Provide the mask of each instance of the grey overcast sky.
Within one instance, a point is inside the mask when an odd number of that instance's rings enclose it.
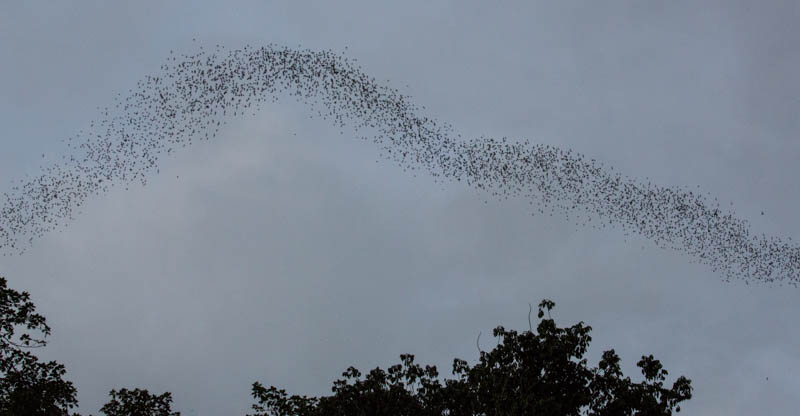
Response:
[[[246,414],[251,406],[250,386],[255,380],[299,394],[323,395],[350,364],[363,370],[395,364],[405,352],[449,377],[453,357],[476,363],[478,332],[484,349],[492,348],[491,328],[527,329],[528,304],[552,298],[556,323],[567,326],[582,320],[594,328],[588,359],[595,366],[603,350],[616,348],[626,373],[640,380],[635,364],[642,354],[654,354],[670,372],[669,383],[682,374],[692,379],[694,398],[681,407],[688,415],[794,414],[800,383],[800,334],[795,323],[800,290],[789,286],[731,283],[679,252],[660,249],[644,238],[624,238],[621,229],[584,229],[559,216],[532,216],[526,200],[497,201],[467,186],[438,186],[425,174],[414,176],[379,156],[376,145],[344,134],[288,97],[251,116],[232,119],[214,140],[190,146],[164,162],[148,184],[92,197],[65,230],[39,238],[25,254],[0,258],[0,272],[14,289],[28,291],[54,331],[40,357],[62,361],[78,390],[81,413],[96,413],[114,387],[173,392],[174,408],[186,415]],[[171,51],[218,44],[233,48],[268,44],[347,52],[369,74],[409,95],[433,117],[452,124],[462,136],[516,137],[573,149],[631,176],[667,186],[700,186],[751,223],[754,233],[800,238],[800,117],[799,3],[795,1],[657,1],[555,2],[402,1],[98,2],[3,2],[0,11],[0,192],[9,190],[13,181],[38,172],[42,161],[60,157],[67,149],[61,141],[100,117],[97,110],[159,68]]]

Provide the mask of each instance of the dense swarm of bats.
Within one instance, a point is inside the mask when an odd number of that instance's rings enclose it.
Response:
[[[548,212],[585,217],[583,224],[598,227],[615,225],[647,237],[659,246],[683,251],[723,275],[725,279],[797,284],[800,267],[800,247],[778,238],[751,234],[748,222],[724,211],[707,197],[691,190],[666,188],[625,177],[578,153],[542,144],[493,138],[462,139],[449,125],[424,116],[408,97],[366,75],[353,60],[329,51],[300,50],[272,45],[231,50],[218,46],[209,52],[201,47],[196,53],[170,56],[159,75],[147,76],[126,94],[120,94],[111,108],[101,109],[101,118],[65,142],[70,149],[58,162],[42,168],[42,175],[13,184],[12,195],[6,194],[0,214],[0,251],[22,253],[34,238],[67,223],[88,196],[107,191],[111,186],[138,181],[145,185],[149,174],[158,173],[159,159],[198,140],[213,138],[229,117],[257,112],[261,104],[288,94],[309,105],[313,113],[331,121],[338,127],[350,126],[381,147],[382,155],[409,170],[424,170],[438,181],[460,181],[503,199],[512,196],[528,198],[535,214]]]

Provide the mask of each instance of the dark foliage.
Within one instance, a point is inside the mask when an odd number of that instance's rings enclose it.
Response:
[[[333,382],[332,395],[319,398],[294,395],[287,397],[286,391],[272,386],[267,389],[257,382],[253,384],[252,395],[259,402],[252,406],[256,416],[301,416],[418,415],[423,416],[524,415],[661,416],[680,411],[679,403],[691,398],[691,381],[681,375],[669,390],[663,386],[667,372],[652,355],[642,357],[638,363],[645,380],[636,384],[622,374],[619,363],[620,359],[612,349],[604,352],[597,368],[588,368],[584,355],[591,340],[589,327],[580,322],[568,328],[558,328],[548,314],[555,304],[545,299],[539,306],[537,333],[527,331],[521,334],[497,326],[493,334],[503,339],[492,352],[480,352],[479,362],[472,368],[464,360],[454,359],[452,371],[458,378],[440,383],[435,365],[422,367],[414,363],[414,355],[405,354],[400,356],[402,363],[389,367],[387,371],[375,367],[363,380],[357,368],[349,367],[343,374],[344,378]],[[546,310],[549,318],[542,319]]]
[[[170,391],[159,396],[149,393],[147,389],[142,390],[138,389],[130,390],[123,388],[118,392],[112,389],[109,394],[112,399],[101,408],[100,412],[107,416],[180,416],[179,412],[171,412],[171,405],[172,399]]]
[[[375,367],[363,380],[360,371],[350,366],[343,374],[344,378],[333,382],[332,395],[324,397],[290,396],[273,386],[267,389],[257,382],[252,385],[252,395],[259,402],[252,406],[258,416],[323,416],[412,415],[429,416],[522,415],[661,416],[680,411],[679,403],[691,398],[691,381],[681,375],[669,389],[663,386],[668,373],[653,355],[643,356],[637,364],[645,379],[637,384],[622,375],[620,359],[613,350],[604,351],[597,368],[588,368],[584,356],[591,340],[589,327],[580,322],[568,328],[558,328],[549,313],[556,304],[544,299],[539,306],[537,331],[518,332],[498,326],[493,335],[502,339],[491,352],[480,351],[479,363],[471,367],[463,360],[455,358],[452,371],[457,378],[440,382],[437,367],[414,364],[414,355],[402,354],[400,363],[383,370]],[[37,313],[28,293],[7,288],[5,278],[0,279],[0,415],[65,416],[77,405],[76,391],[71,382],[63,380],[64,366],[54,361],[42,364],[28,349],[46,346],[44,338],[50,334],[45,318]],[[123,389],[110,391],[111,400],[99,410],[105,416],[180,416],[179,412],[171,412],[172,395],[168,391],[159,396],[140,389]],[[18,327],[43,333],[42,338],[35,338],[26,332],[14,337]]]
[[[63,380],[66,371],[63,365],[53,361],[42,363],[28,349],[43,347],[47,344],[44,338],[50,334],[50,329],[43,316],[35,313],[35,306],[30,300],[30,295],[26,292],[20,293],[7,287],[7,280],[0,276],[0,415],[7,416],[31,415],[36,416],[67,415],[69,410],[77,405],[76,391],[71,382]],[[42,338],[34,338],[28,332],[15,337],[15,333],[20,326],[23,330],[38,331],[42,333]]]

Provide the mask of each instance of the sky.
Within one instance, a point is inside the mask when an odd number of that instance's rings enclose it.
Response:
[[[413,353],[418,364],[434,364],[449,378],[453,357],[477,363],[477,334],[485,351],[493,348],[492,327],[527,330],[528,304],[552,298],[556,323],[564,327],[582,321],[593,327],[588,364],[596,365],[603,350],[616,349],[626,375],[640,381],[635,362],[651,353],[669,370],[668,384],[682,374],[692,380],[694,398],[680,406],[686,414],[792,414],[800,384],[800,334],[793,324],[800,288],[729,281],[680,251],[662,249],[643,237],[626,237],[620,228],[589,229],[558,215],[534,215],[526,199],[498,200],[467,186],[437,184],[424,172],[415,175],[380,157],[378,147],[311,115],[307,107],[287,97],[250,116],[231,119],[213,140],[197,143],[166,159],[148,183],[91,197],[63,231],[46,234],[21,255],[0,257],[0,273],[14,290],[27,291],[54,331],[39,357],[61,361],[78,390],[79,412],[96,414],[111,389],[142,387],[156,393],[172,391],[175,409],[186,415],[244,414],[250,411],[252,382],[284,388],[291,394],[326,395],[348,365],[364,370],[396,364],[401,353]],[[117,94],[129,91],[146,75],[155,73],[171,53],[217,43],[232,48],[270,44],[342,52],[357,60],[363,71],[408,95],[431,116],[451,124],[463,136],[515,137],[575,150],[629,176],[671,187],[701,187],[749,221],[754,232],[783,238],[800,237],[800,166],[798,106],[800,54],[794,46],[800,9],[796,2],[603,2],[449,2],[133,2],[94,2],[6,2],[0,8],[0,193],[67,151],[62,140],[86,127]]]

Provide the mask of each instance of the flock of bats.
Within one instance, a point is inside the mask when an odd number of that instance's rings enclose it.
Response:
[[[10,195],[6,192],[0,214],[0,250],[4,255],[23,252],[33,239],[68,223],[88,196],[107,191],[109,187],[138,181],[146,185],[148,175],[157,174],[161,158],[198,140],[212,139],[231,116],[255,114],[264,102],[289,95],[309,105],[313,113],[333,122],[338,127],[348,126],[380,147],[382,156],[409,170],[423,170],[439,181],[463,182],[499,198],[520,197],[529,199],[534,213],[584,216],[582,224],[595,227],[611,225],[645,236],[659,246],[682,251],[729,279],[797,284],[800,270],[800,247],[778,238],[752,234],[748,222],[722,210],[716,200],[691,190],[662,187],[623,176],[578,153],[543,144],[482,137],[464,140],[450,125],[422,115],[408,97],[366,75],[354,61],[330,51],[311,51],[271,45],[230,50],[219,46],[189,54],[171,54],[158,75],[147,76],[126,94],[117,95],[113,107],[101,109],[101,117],[84,130],[64,141],[70,149],[59,161],[43,168],[40,176],[14,182]]]

